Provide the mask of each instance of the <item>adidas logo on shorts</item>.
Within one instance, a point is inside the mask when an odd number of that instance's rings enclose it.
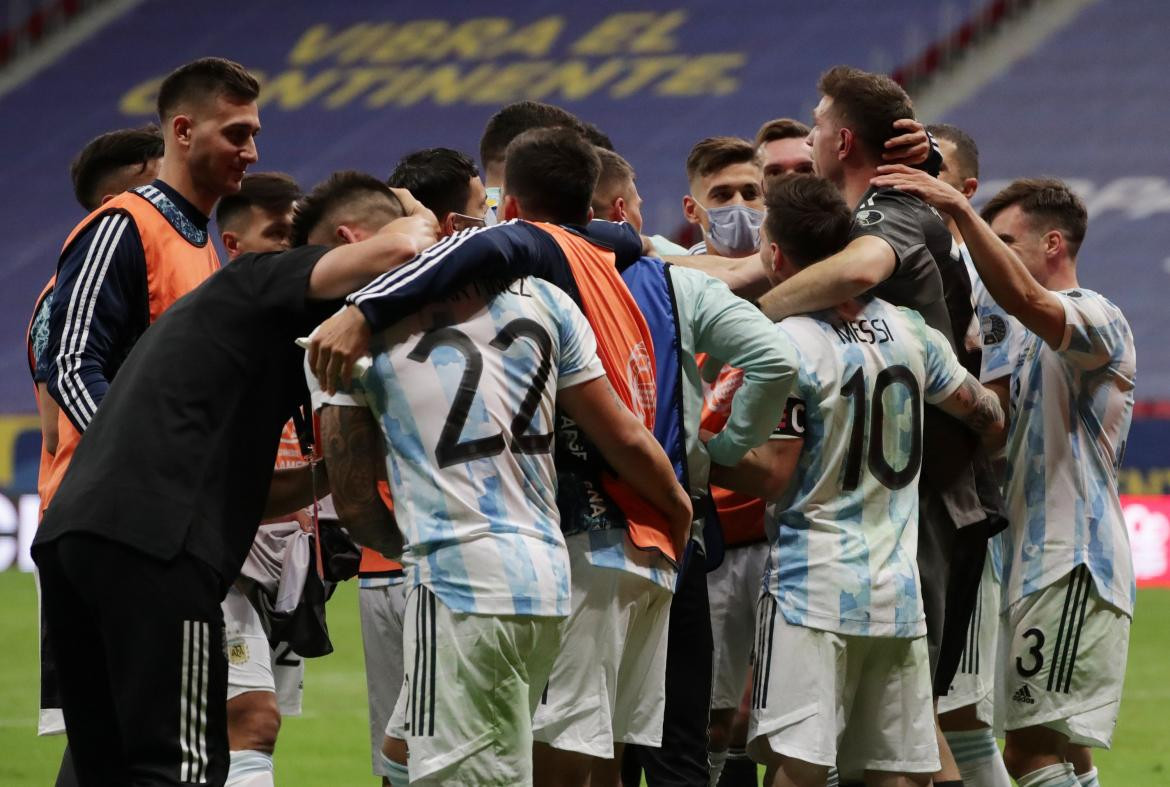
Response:
[[[1035,700],[1032,695],[1027,685],[1021,685],[1012,696],[1012,701],[1028,704],[1035,704]]]

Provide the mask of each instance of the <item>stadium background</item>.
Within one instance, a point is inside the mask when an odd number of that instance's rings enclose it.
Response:
[[[326,4],[208,0],[192,5],[149,0],[0,0],[0,193],[7,194],[0,222],[8,250],[0,266],[0,409],[0,572],[0,601],[0,640],[9,646],[0,667],[0,784],[45,784],[58,743],[31,739],[35,653],[33,597],[27,548],[36,519],[35,478],[40,443],[22,338],[33,301],[54,266],[61,241],[81,214],[68,188],[68,162],[97,133],[152,120],[154,92],[162,76],[184,61],[209,53],[234,58],[262,76],[260,161],[253,170],[286,170],[307,187],[337,168],[357,168],[385,176],[402,154],[421,147],[446,144],[474,155],[484,122],[501,103],[528,98],[560,104],[606,131],[637,170],[647,230],[686,238],[680,212],[685,154],[698,138],[716,133],[751,137],[761,122],[780,115],[808,119],[816,99],[815,77],[828,66],[842,62],[895,74],[910,90],[923,120],[953,122],[971,133],[981,147],[983,199],[1015,176],[1049,174],[1070,180],[1090,208],[1090,229],[1081,253],[1081,282],[1118,302],[1133,325],[1139,356],[1138,407],[1120,479],[1142,588],[1170,585],[1170,352],[1163,301],[1170,269],[1170,152],[1161,125],[1170,115],[1165,79],[1170,70],[1170,5],[1161,0],[853,0],[724,0],[716,5],[689,0],[641,0],[568,4],[545,0],[422,4],[357,0]],[[282,772],[282,784],[355,783],[364,772],[364,699],[352,588],[330,606],[341,653],[309,666],[305,719],[289,721],[280,741],[287,762],[312,752],[307,771]],[[1163,663],[1169,642],[1170,593],[1144,589],[1139,594],[1133,656],[1116,752],[1102,757],[1103,782],[1113,785],[1170,785],[1170,759],[1158,751],[1152,731],[1168,728],[1157,708],[1169,695]]]

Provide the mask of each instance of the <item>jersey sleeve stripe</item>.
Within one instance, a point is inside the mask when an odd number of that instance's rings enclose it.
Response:
[[[358,305],[367,300],[388,294],[406,285],[441,261],[469,238],[488,229],[484,228],[471,228],[451,236],[432,247],[423,251],[412,261],[396,267],[376,279],[365,287],[351,295],[349,299],[351,303]]]
[[[63,399],[62,404],[76,423],[84,429],[96,412],[97,406],[80,376],[81,359],[89,337],[90,326],[102,284],[119,241],[129,222],[128,216],[118,214],[103,218],[88,252],[70,297],[58,358],[58,388]]]

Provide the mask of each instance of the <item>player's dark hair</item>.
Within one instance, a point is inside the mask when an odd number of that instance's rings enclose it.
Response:
[[[793,138],[806,138],[810,132],[809,127],[800,121],[789,118],[778,118],[765,122],[756,133],[755,140],[756,149],[769,142]]]
[[[525,213],[554,223],[581,225],[587,223],[593,195],[602,167],[596,149],[575,130],[567,128],[543,128],[525,132],[513,140],[506,149],[505,172],[505,193],[515,198]]]
[[[1075,258],[1086,233],[1088,216],[1085,205],[1066,183],[1056,178],[1017,179],[991,198],[981,211],[982,218],[989,224],[1003,211],[1016,205],[1029,219],[1035,229],[1041,232],[1047,232],[1054,229],[1060,231],[1064,237],[1071,257]]]
[[[216,57],[206,57],[190,62],[172,71],[163,81],[159,89],[157,101],[157,109],[160,120],[165,124],[179,109],[183,104],[194,101],[203,101],[218,95],[225,95],[237,101],[253,101],[258,98],[260,91],[259,81],[241,65],[233,61]]]
[[[323,224],[354,220],[358,217],[364,220],[372,220],[383,224],[406,215],[402,203],[387,184],[376,177],[359,171],[348,170],[336,172],[313,188],[311,192],[297,202],[294,211],[291,234],[291,245],[295,247],[306,245],[314,231]]]
[[[407,189],[419,202],[432,211],[441,223],[450,212],[464,213],[470,193],[470,181],[479,174],[472,159],[460,152],[449,148],[436,147],[417,151],[404,156],[398,163],[387,181],[390,186]]]
[[[150,161],[163,157],[163,138],[157,126],[152,124],[140,128],[122,129],[103,134],[88,142],[71,164],[70,170],[74,193],[77,200],[87,211],[96,210],[109,178],[124,168],[133,165],[139,165],[138,173],[143,172]]]
[[[597,184],[594,190],[593,206],[596,213],[609,208],[605,203],[611,200],[615,191],[636,178],[635,172],[631,165],[621,156],[615,152],[603,148],[595,147],[601,166]]]
[[[686,160],[686,172],[688,181],[693,181],[698,177],[710,175],[734,164],[756,162],[757,149],[748,141],[738,137],[722,136],[704,138],[692,148]]]
[[[865,152],[879,161],[886,141],[899,133],[893,125],[896,120],[914,117],[913,105],[908,95],[900,85],[888,76],[866,72],[852,67],[842,65],[829,69],[819,78],[818,89],[822,94],[832,99],[834,112],[842,126],[851,129]]]
[[[575,115],[557,106],[535,101],[519,101],[502,107],[488,120],[481,138],[479,154],[481,163],[485,168],[504,159],[509,144],[521,134],[532,129],[560,127],[570,128],[582,135],[588,135],[586,127]]]
[[[290,175],[279,172],[261,172],[248,174],[243,178],[239,192],[221,198],[216,207],[216,221],[221,230],[227,229],[236,219],[247,214],[250,207],[255,206],[268,213],[284,215],[302,195],[300,187]]]
[[[810,174],[790,173],[769,179],[766,183],[765,196],[766,215],[764,224],[768,238],[779,246],[785,257],[798,267],[804,267],[834,254],[842,249],[848,242],[853,220],[852,212],[835,186],[826,179]]]
[[[937,139],[944,139],[952,143],[955,147],[956,160],[953,164],[962,178],[979,178],[979,152],[975,141],[963,130],[953,125],[940,123],[926,126],[926,130]]]
[[[614,151],[615,147],[610,137],[594,124],[588,122],[582,121],[582,125],[583,129],[582,134],[591,144],[598,148],[609,151]]]

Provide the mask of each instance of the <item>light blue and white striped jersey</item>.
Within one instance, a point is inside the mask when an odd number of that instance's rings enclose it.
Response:
[[[1131,616],[1136,589],[1128,534],[1118,496],[1117,475],[1131,421],[1137,356],[1130,327],[1119,309],[1100,294],[1083,289],[1054,292],[1064,305],[1066,326],[1061,347],[1052,349],[1038,335],[1021,328],[1020,348],[1011,377],[1006,493],[1012,538],[1005,556],[1004,607],[1057,582],[1079,564],[1087,565],[1102,599]]]
[[[386,438],[388,475],[397,519],[406,543],[402,560],[411,586],[427,585],[449,609],[472,614],[566,616],[570,610],[569,562],[556,503],[557,484],[552,455],[555,391],[604,376],[592,330],[581,311],[564,292],[546,281],[528,277],[488,292],[473,284],[454,297],[432,303],[378,335],[371,342],[373,364],[360,381]]]
[[[1018,320],[1005,312],[990,296],[979,274],[965,245],[957,245],[966,266],[972,283],[972,299],[979,332],[979,344],[982,349],[981,357],[980,382],[987,383],[1009,376],[1014,368],[1016,359],[1021,349],[1022,338],[1026,331]]]
[[[923,403],[947,399],[967,376],[944,335],[926,325],[919,313],[871,298],[855,313],[824,312],[785,319],[779,327],[799,350],[801,371],[784,421],[777,430],[776,439],[803,438],[804,442],[796,471],[783,499],[769,506],[765,520],[771,547],[763,581],[789,623],[848,635],[914,637],[926,634],[916,557],[918,533],[918,479],[921,462]]]

